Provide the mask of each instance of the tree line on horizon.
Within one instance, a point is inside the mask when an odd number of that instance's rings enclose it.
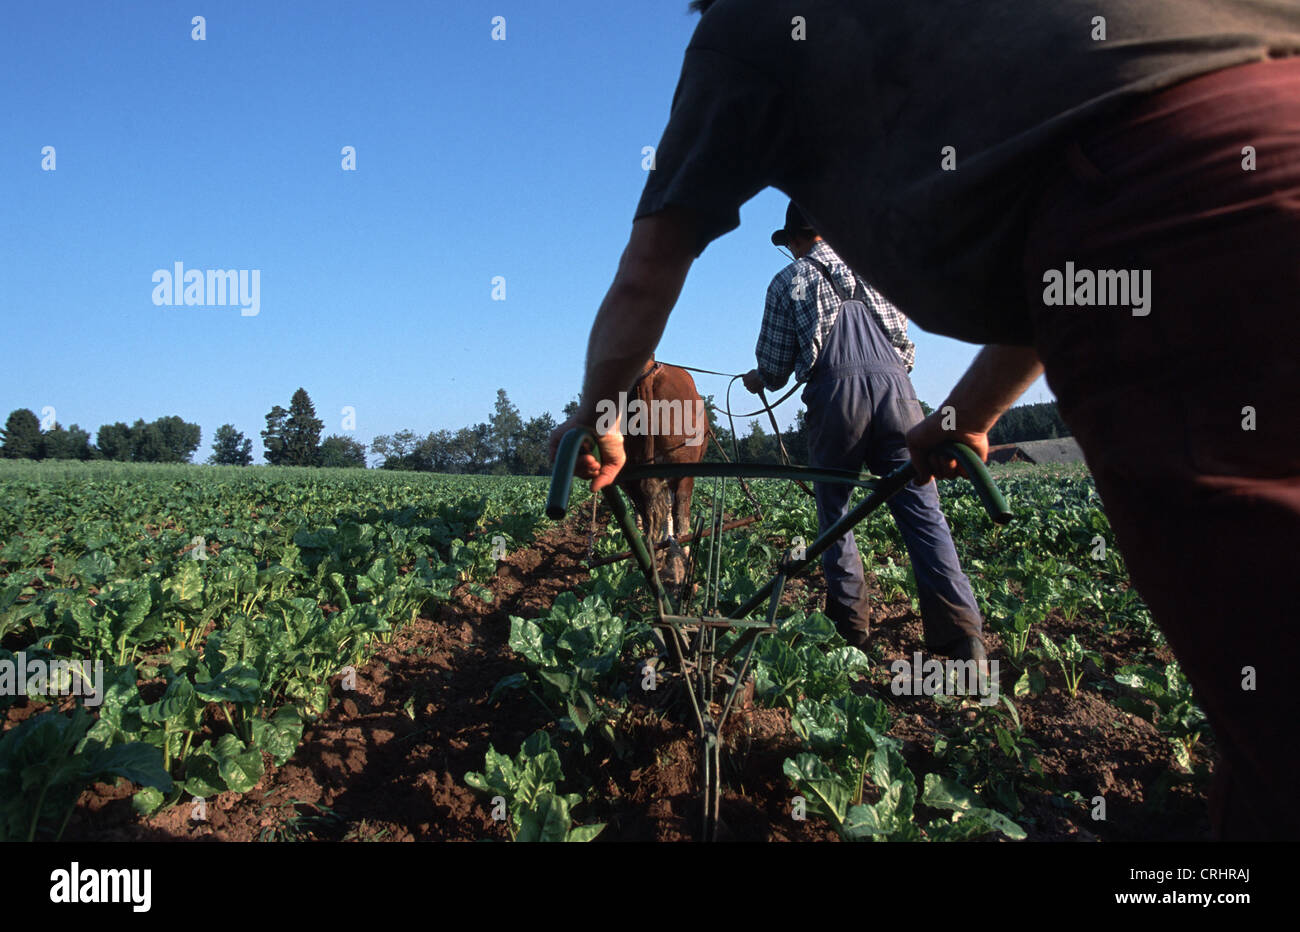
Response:
[[[56,422],[50,430],[43,430],[37,416],[29,409],[16,409],[9,415],[0,434],[0,457],[12,459],[99,460],[125,462],[188,463],[201,443],[201,426],[174,415],[147,422],[139,418],[131,425],[120,422],[100,426],[92,445],[90,433],[75,424],[66,429]],[[261,432],[269,465],[346,466],[366,467],[366,449],[360,442],[336,434],[320,440],[322,425],[305,390],[300,387],[293,395],[288,410],[277,404],[267,416],[267,429]],[[246,466],[252,463],[252,442],[231,424],[223,424],[216,432],[209,464]]]
[[[525,420],[504,389],[498,389],[494,410],[486,421],[453,430],[443,429],[420,435],[409,429],[375,437],[369,448],[352,438],[336,434],[321,439],[322,424],[306,391],[300,387],[292,396],[288,409],[276,404],[266,416],[266,428],[261,432],[263,455],[269,465],[347,468],[367,468],[367,452],[381,459],[376,468],[460,474],[543,475],[550,474],[549,439],[558,422],[549,412]],[[147,422],[140,418],[130,426],[122,422],[100,426],[92,445],[89,433],[75,424],[65,429],[56,422],[50,430],[42,430],[37,416],[26,408],[11,412],[1,433],[0,454],[3,458],[97,460],[170,463],[188,462],[201,443],[201,427],[174,415]],[[704,400],[714,441],[709,440],[704,460],[713,463],[725,458],[760,463],[781,463],[778,441],[756,418],[749,421],[747,435],[733,440],[731,430],[720,421],[711,394]],[[1005,413],[989,434],[990,445],[1070,436],[1054,402],[1016,406]],[[252,441],[228,423],[216,430],[209,464],[247,466],[253,462]],[[794,425],[780,434],[792,462],[808,463],[808,440],[804,410],[797,411]],[[574,399],[561,412],[566,421],[578,407]]]
[[[370,451],[382,459],[377,468],[458,474],[547,475],[551,472],[548,439],[559,423],[549,412],[525,420],[504,389],[498,389],[494,410],[487,420],[452,431],[444,429],[421,435],[409,429],[375,437]],[[739,440],[740,459],[748,461],[779,462],[779,451],[774,439],[756,420],[751,422],[749,435]],[[712,395],[703,397],[710,427],[729,458],[734,457],[730,430],[719,423]],[[797,437],[785,443],[795,462],[806,462],[807,443],[801,410],[796,417]],[[717,444],[707,440],[706,462],[722,461]],[[579,403],[574,399],[564,406],[561,415],[565,421],[575,413]],[[791,431],[782,434],[789,439]]]
[[[131,426],[121,421],[100,426],[92,445],[90,433],[74,423],[66,429],[56,421],[50,429],[44,431],[35,413],[28,409],[17,409],[10,413],[0,434],[4,437],[0,449],[0,456],[13,459],[99,460],[174,463],[187,462],[200,444],[201,432],[199,425],[187,422],[178,416],[159,417],[150,423],[138,418]]]
[[[1071,437],[1071,430],[1061,417],[1055,402],[1042,402],[1013,407],[1004,413],[988,434],[989,445],[994,445]]]

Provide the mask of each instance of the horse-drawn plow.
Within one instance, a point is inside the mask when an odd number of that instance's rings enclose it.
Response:
[[[720,816],[722,731],[749,674],[750,662],[759,638],[776,631],[782,595],[788,581],[815,566],[822,553],[917,476],[910,462],[881,477],[833,469],[737,462],[729,463],[642,464],[623,468],[620,480],[693,478],[714,480],[708,517],[697,516],[689,536],[693,541],[684,586],[671,593],[659,575],[653,544],[639,531],[627,500],[614,484],[602,489],[603,499],[625,537],[650,590],[655,616],[651,623],[660,636],[681,679],[696,722],[700,761],[703,840],[716,840]],[[845,483],[869,490],[865,499],[809,545],[787,548],[773,578],[741,604],[723,616],[718,609],[722,533],[736,525],[725,521],[723,510],[727,480],[749,478]],[[596,448],[591,432],[575,429],[566,434],[558,447],[546,510],[547,517],[558,520],[567,512],[576,461],[585,442]],[[980,459],[966,446],[954,443],[944,449],[961,463],[992,521],[1004,525],[1012,515]],[[735,631],[739,636],[719,649],[719,635]]]

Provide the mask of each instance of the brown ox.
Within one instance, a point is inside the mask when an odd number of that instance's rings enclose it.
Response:
[[[681,368],[656,362],[652,356],[628,392],[624,442],[628,466],[652,463],[699,463],[703,458],[709,431],[703,401],[689,372]],[[671,537],[690,532],[690,515],[694,476],[672,479],[649,479],[618,482],[633,502],[651,545],[659,542],[668,530],[671,518]],[[679,575],[673,570],[669,577]]]

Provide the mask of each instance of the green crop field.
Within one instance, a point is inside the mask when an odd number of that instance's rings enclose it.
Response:
[[[116,775],[138,782],[137,810],[147,814],[169,800],[251,789],[263,774],[263,751],[278,765],[293,755],[306,721],[323,711],[329,678],[364,659],[369,647],[461,583],[490,598],[482,584],[493,574],[493,547],[514,548],[529,538],[537,521],[544,480],[440,477],[380,471],[0,462],[0,660],[95,660],[103,663],[104,694],[94,711],[79,705],[69,714],[50,708],[8,729],[0,743],[0,837],[32,839],[55,833],[90,779]],[[3,707],[21,698],[6,690]]]
[[[143,823],[189,800],[261,793],[302,746],[332,702],[332,683],[367,664],[417,619],[499,600],[501,558],[534,550],[543,558],[566,540],[583,551],[591,517],[583,482],[562,526],[541,519],[546,479],[450,476],[380,471],[0,461],[0,670],[15,670],[19,657],[63,678],[0,689],[0,838],[55,839],[92,786],[130,781],[134,816]],[[1124,800],[1143,824],[1166,824],[1181,796],[1202,796],[1211,739],[1176,665],[1128,579],[1100,502],[1083,467],[1011,467],[993,470],[1017,520],[994,527],[964,481],[944,484],[944,506],[1000,665],[996,702],[969,696],[898,697],[889,665],[917,649],[915,587],[898,530],[882,510],[857,528],[885,626],[867,653],[846,646],[820,612],[819,574],[788,590],[776,635],[760,640],[753,667],[753,706],[780,716],[788,752],[766,772],[767,790],[731,788],[732,797],[763,795],[763,837],[798,837],[803,825],[774,830],[783,812],[844,841],[1107,836],[1096,814],[1105,772],[1139,787]],[[685,719],[644,677],[643,659],[651,652],[649,598],[634,562],[597,567],[542,605],[501,617],[495,657],[509,670],[484,695],[462,696],[519,727],[488,726],[480,767],[451,772],[456,783],[479,795],[482,824],[502,826],[496,837],[555,840],[607,837],[625,804],[601,777],[613,762],[655,756],[648,718]],[[787,545],[817,536],[812,501],[786,483],[752,482],[762,520],[719,539],[719,610],[737,606],[769,579]],[[92,662],[102,663],[102,694],[91,699],[71,681]],[[723,502],[728,517],[752,514],[755,507],[732,481]],[[618,553],[627,543],[613,526],[596,535],[594,557]],[[520,585],[544,582],[545,564],[534,560]],[[708,510],[714,486],[699,482],[695,510]],[[1149,758],[1141,772],[1124,770],[1129,750]]]

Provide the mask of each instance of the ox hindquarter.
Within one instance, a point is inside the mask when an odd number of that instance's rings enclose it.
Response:
[[[629,402],[628,423],[624,440],[628,465],[698,463],[703,459],[708,428],[703,402],[688,371],[662,364],[635,385],[635,399]],[[632,499],[648,538],[655,544],[665,536],[675,536],[689,532],[694,476],[669,479],[649,479],[620,483]]]

